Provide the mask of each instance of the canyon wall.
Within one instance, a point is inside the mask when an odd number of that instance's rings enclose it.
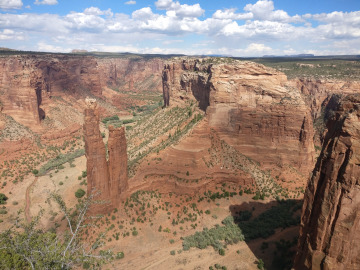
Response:
[[[321,152],[305,193],[297,255],[296,255],[294,269],[332,269],[336,270],[349,269],[360,269],[360,141],[360,95],[351,95],[344,98],[339,102],[334,115],[327,123],[328,129]]]
[[[59,54],[39,55],[16,55],[0,57],[0,108],[2,112],[12,117],[18,122],[26,126],[36,130],[39,126],[41,120],[45,118],[46,114],[45,104],[51,104],[51,98],[55,96],[63,96],[72,95],[77,99],[81,99],[88,95],[99,97],[103,97],[103,90],[109,86],[118,91],[128,90],[133,91],[161,91],[161,69],[163,65],[163,60],[156,58],[147,59],[139,58],[119,58],[86,56],[64,55]]]
[[[217,62],[207,59],[198,60],[192,59],[178,59],[166,64],[163,73],[163,91],[166,105],[168,95],[170,105],[174,105],[184,100],[196,100],[202,110],[206,111],[210,127],[216,131],[222,139],[245,155],[259,162],[266,168],[272,169],[275,165],[280,166],[287,164],[292,166],[306,174],[313,168],[314,156],[312,117],[309,110],[304,101],[299,90],[289,84],[286,77],[283,73],[256,63],[231,60],[226,60]]]
[[[119,202],[119,195],[128,188],[127,169],[127,148],[126,144],[125,131],[124,127],[116,128],[109,126],[109,134],[108,147],[109,161],[106,160],[106,155],[107,151],[104,144],[99,128],[99,113],[98,106],[95,99],[86,99],[86,103],[84,127],[85,153],[87,160],[87,195],[99,192],[101,193],[94,199],[109,202],[106,204],[96,206],[94,212],[108,212],[109,208],[116,208]]]
[[[326,105],[329,98],[332,94],[347,94],[360,93],[360,82],[358,81],[324,80],[319,80],[308,78],[303,78],[299,79],[292,80],[293,85],[300,90],[304,97],[308,105],[311,109],[311,114],[314,120],[321,116],[321,109]]]

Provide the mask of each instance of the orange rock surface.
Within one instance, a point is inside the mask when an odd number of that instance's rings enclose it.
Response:
[[[234,61],[230,63],[209,63],[204,60],[179,60],[166,64],[163,72],[164,100],[166,105],[166,92],[170,97],[170,105],[188,99],[197,100],[200,108],[206,111],[210,127],[217,131],[222,139],[245,155],[259,162],[266,168],[271,169],[274,165],[281,166],[285,164],[289,164],[304,173],[308,173],[313,166],[314,156],[312,117],[309,109],[303,99],[299,90],[291,86],[283,73],[256,63],[240,61]],[[170,89],[165,88],[168,84]]]
[[[356,95],[350,95],[341,101],[333,118],[328,121],[328,129],[321,152],[305,193],[301,222],[300,235],[294,269],[326,269],[330,270],[355,269],[360,269],[360,178],[360,97]]]
[[[163,60],[156,58],[150,60],[126,58],[99,58],[91,56],[57,55],[15,55],[0,58],[0,87],[2,91],[0,99],[0,107],[3,113],[10,115],[18,122],[34,130],[41,130],[40,121],[46,117],[47,110],[52,102],[51,98],[55,96],[73,96],[78,99],[90,94],[99,97],[103,96],[103,92],[108,86],[120,91],[159,91],[161,87],[161,71],[163,64]],[[121,106],[121,102],[115,94],[109,101],[115,105]]]
[[[86,103],[84,127],[85,152],[87,160],[87,194],[100,193],[96,198],[98,200],[103,200],[108,204],[98,205],[94,207],[93,212],[107,212],[112,208],[116,208],[118,204],[120,195],[128,188],[127,177],[127,157],[125,132],[124,127],[119,128],[109,127],[109,137],[108,146],[109,162],[106,158],[106,150],[99,128],[99,113],[95,99],[86,99]]]

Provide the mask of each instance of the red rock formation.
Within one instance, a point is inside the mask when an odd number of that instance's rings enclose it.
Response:
[[[164,106],[169,106],[170,96],[171,91],[170,84],[170,68],[167,66],[166,65],[162,73],[163,92]]]
[[[88,181],[87,188],[87,193],[90,194],[93,192],[100,192],[98,199],[110,201],[110,208],[116,208],[119,202],[119,196],[128,188],[127,175],[127,148],[126,144],[125,131],[124,127],[116,128],[109,126],[109,134],[108,147],[109,161],[106,160],[106,150],[99,128],[99,115],[96,100],[92,99],[86,99],[85,119],[84,128],[85,150],[87,161],[87,177]],[[103,206],[99,206],[95,207],[95,212],[106,212],[107,205]]]
[[[92,94],[99,97],[103,95],[103,88],[109,85],[116,87],[122,90],[136,91],[141,90],[160,91],[161,83],[161,71],[163,64],[163,60],[155,58],[148,60],[141,59],[113,58],[99,58],[90,56],[50,55],[13,55],[0,58],[0,88],[2,92],[0,98],[0,107],[4,113],[10,115],[18,122],[33,129],[40,129],[40,121],[45,118],[46,114],[44,104],[48,105],[52,103],[51,97],[72,95],[78,99],[88,93]],[[117,102],[116,96],[111,101],[115,106]]]
[[[84,127],[85,152],[87,160],[87,180],[88,178],[87,189],[89,195],[94,190],[101,192],[101,198],[105,198],[108,199],[110,194],[109,179],[109,171],[107,162],[106,157],[106,152],[105,147],[99,128],[99,114],[97,106],[96,100],[92,99],[87,99],[86,103]]]
[[[311,109],[311,114],[314,120],[320,116],[322,107],[327,98],[333,94],[345,94],[360,93],[360,82],[356,81],[326,80],[318,80],[306,78],[292,80],[292,85],[293,83],[296,88],[300,89],[302,94],[303,94],[308,105]]]
[[[160,91],[161,87],[161,72],[163,65],[163,60],[159,58],[155,58],[148,60],[140,58],[99,58],[97,60],[99,72],[103,86],[108,86],[117,88],[122,91]]]
[[[360,141],[360,95],[350,95],[342,100],[338,106],[336,114],[328,123],[328,130],[323,145],[322,151],[319,157],[305,193],[301,222],[300,235],[298,246],[298,252],[295,259],[294,269],[332,269],[336,270],[349,269],[360,269]]]
[[[170,87],[170,105],[185,99],[193,99],[199,102],[199,107],[205,111],[208,116],[209,126],[219,133],[221,138],[240,152],[259,162],[266,168],[272,169],[275,164],[279,166],[288,164],[305,173],[309,172],[313,166],[314,153],[312,120],[309,110],[302,98],[300,91],[288,85],[286,77],[283,73],[256,63],[236,61],[229,63],[216,63],[217,60],[206,59],[200,60],[189,59],[185,60],[180,59],[168,64],[163,73],[164,94]]]
[[[125,135],[125,127],[115,128],[109,125],[109,134],[108,145],[109,161],[110,185],[110,192],[111,198],[116,198],[120,194],[124,192],[128,188],[128,184],[127,165],[127,147]]]

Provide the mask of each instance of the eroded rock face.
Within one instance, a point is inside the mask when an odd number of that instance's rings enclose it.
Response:
[[[101,134],[99,128],[99,112],[97,106],[96,100],[92,99],[87,99],[86,104],[84,125],[84,129],[85,151],[87,162],[87,180],[88,178],[87,187],[87,193],[90,194],[95,190],[101,192],[101,198],[109,198],[110,193],[109,180],[109,171],[107,162],[106,157],[106,151]]]
[[[109,165],[110,183],[110,189],[111,197],[114,198],[125,191],[128,187],[127,162],[127,147],[125,133],[125,127],[115,128],[113,126],[109,126],[108,152],[109,156],[109,160],[108,165]]]
[[[39,124],[46,116],[46,110],[44,104],[48,105],[52,103],[51,98],[55,96],[64,96],[71,95],[79,99],[91,93],[93,95],[99,97],[103,95],[103,89],[109,86],[116,90],[135,91],[160,91],[161,85],[161,71],[163,64],[163,60],[155,58],[147,60],[143,59],[111,58],[99,58],[91,56],[55,55],[14,55],[0,58],[0,107],[3,113],[10,115],[18,122],[35,130],[40,128]],[[115,96],[108,101],[117,106],[119,101],[114,90]]]
[[[105,212],[109,208],[116,208],[119,202],[119,195],[128,188],[127,171],[127,148],[124,127],[116,128],[109,126],[109,133],[108,147],[109,161],[106,160],[106,150],[99,128],[99,113],[95,99],[86,99],[85,119],[84,128],[85,150],[87,161],[87,194],[91,194],[94,192],[100,192],[100,195],[96,199],[105,200],[107,204],[96,206],[93,211],[96,212]]]
[[[323,145],[322,151],[319,157],[305,193],[301,222],[300,235],[298,246],[298,252],[295,259],[294,269],[332,269],[336,270],[349,269],[360,269],[360,160],[360,95],[351,95],[341,99],[334,117],[328,121],[328,130]]]
[[[300,79],[296,79],[291,82],[297,87],[305,97],[305,100],[311,109],[311,114],[314,120],[320,116],[322,107],[327,104],[327,99],[333,94],[351,94],[360,92],[360,82],[356,81],[326,80],[319,80],[308,78],[304,78]]]
[[[163,85],[170,85],[170,104],[175,104],[181,100],[192,99],[199,102],[199,107],[205,111],[208,117],[210,127],[217,131],[221,138],[240,152],[259,162],[266,168],[271,168],[276,164],[280,166],[288,164],[298,169],[304,173],[308,173],[313,168],[314,156],[312,118],[299,90],[289,85],[286,77],[283,73],[256,63],[240,61],[234,61],[227,63],[215,63],[208,59],[199,60],[193,59],[182,59],[166,64],[164,74],[171,74],[163,77]]]

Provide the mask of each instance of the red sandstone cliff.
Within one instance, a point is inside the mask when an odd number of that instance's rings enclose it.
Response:
[[[86,103],[84,127],[85,151],[87,162],[87,194],[91,194],[93,192],[100,192],[100,196],[95,199],[110,201],[111,208],[116,208],[119,202],[119,195],[128,188],[127,171],[127,157],[125,131],[124,127],[116,128],[109,126],[109,136],[108,145],[109,161],[106,160],[106,150],[99,128],[99,113],[95,99],[86,99]],[[102,206],[101,205],[95,208],[98,209],[94,211],[103,211],[106,205]]]
[[[280,72],[256,63],[239,61],[234,61],[227,63],[216,62],[208,59],[199,60],[189,59],[178,59],[165,65],[163,73],[163,88],[165,105],[169,100],[169,104],[175,104],[181,100],[194,99],[199,103],[199,107],[206,112],[210,126],[229,144],[245,155],[257,161],[261,162],[264,167],[271,168],[275,165],[281,166],[288,164],[307,174],[313,166],[314,156],[312,119],[310,112],[301,95],[300,91],[288,84],[286,76]]]
[[[328,98],[333,94],[347,94],[360,93],[360,82],[356,81],[326,80],[318,80],[307,78],[301,79],[296,79],[291,82],[295,87],[299,89],[304,96],[307,103],[310,106],[313,119],[315,119],[319,117],[321,113],[321,109],[325,104]]]
[[[51,98],[55,96],[67,96],[71,95],[80,100],[85,96],[90,94],[99,97],[103,96],[103,89],[107,89],[107,86],[115,87],[119,90],[143,91],[147,90],[154,91],[160,91],[161,87],[161,69],[163,64],[163,60],[156,58],[152,59],[100,58],[89,56],[57,55],[13,55],[0,58],[0,107],[3,113],[10,115],[18,122],[33,129],[39,129],[40,121],[45,118],[47,112],[46,110],[52,102]],[[117,105],[116,93],[118,92],[112,91],[115,97],[109,100],[111,104]]]
[[[301,222],[300,235],[298,246],[298,252],[295,259],[294,269],[332,269],[336,270],[349,269],[360,269],[360,166],[360,95],[350,95],[341,101],[334,116],[328,123],[328,131],[324,141],[322,150],[305,193]]]

